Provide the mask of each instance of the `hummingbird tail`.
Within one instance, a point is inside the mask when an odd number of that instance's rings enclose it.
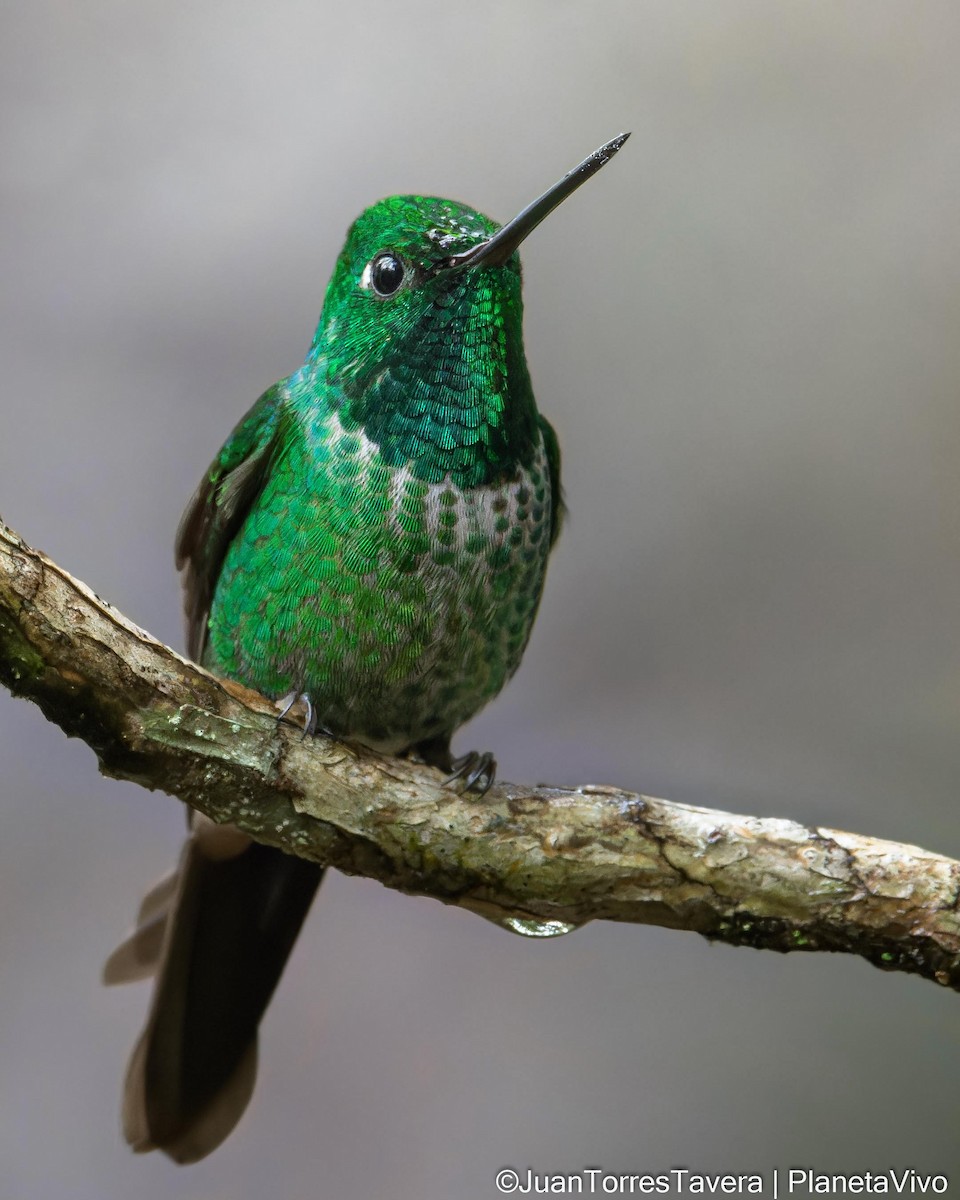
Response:
[[[178,871],[153,888],[141,905],[138,930],[107,960],[104,981],[110,983],[157,975],[148,1020],[128,1065],[121,1118],[126,1140],[139,1152],[160,1149],[178,1163],[192,1163],[206,1156],[226,1138],[247,1107],[256,1077],[258,1028],[324,872],[320,866],[253,842],[232,826],[218,826],[194,812]]]

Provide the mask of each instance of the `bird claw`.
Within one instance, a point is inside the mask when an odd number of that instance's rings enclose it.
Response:
[[[496,762],[491,753],[472,751],[451,762],[451,773],[445,781],[446,786],[461,778],[464,782],[463,792],[474,791],[479,796],[483,796],[493,784],[496,776]]]
[[[298,693],[295,688],[276,702],[282,707],[276,719],[278,723],[284,720],[297,701],[302,701],[306,709],[306,714],[302,729],[301,742],[308,736],[312,736],[319,732],[332,737],[332,733],[319,723],[317,712],[308,693]]]

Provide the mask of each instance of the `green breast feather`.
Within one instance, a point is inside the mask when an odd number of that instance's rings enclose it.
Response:
[[[186,567],[190,647],[210,668],[277,698],[292,691],[308,693],[324,728],[396,751],[453,730],[495,696],[519,665],[536,614],[559,513],[559,454],[554,433],[536,410],[523,350],[520,268],[515,252],[501,264],[456,271],[435,270],[436,261],[488,239],[497,226],[462,205],[421,197],[395,197],[369,209],[353,226],[330,283],[316,336],[304,367],[263,395],[227,441],[181,524],[177,556]],[[380,295],[370,266],[387,253],[404,275],[393,293]]]

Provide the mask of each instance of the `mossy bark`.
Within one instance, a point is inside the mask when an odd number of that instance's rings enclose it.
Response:
[[[548,788],[498,784],[481,799],[456,791],[429,767],[318,738],[303,740],[297,729],[276,720],[275,706],[258,694],[207,673],[152,638],[0,523],[0,680],[11,692],[37,703],[48,718],[92,747],[104,773],[168,792],[219,822],[232,822],[259,841],[404,891],[435,897],[516,929],[548,933],[601,918],[691,930],[718,941],[781,951],[829,950],[858,954],[881,968],[913,972],[960,991],[960,863],[917,848],[787,821],[736,815],[677,804],[609,787]]]

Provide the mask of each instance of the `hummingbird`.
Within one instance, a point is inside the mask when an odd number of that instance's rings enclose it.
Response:
[[[186,508],[176,538],[176,562],[183,576],[188,653],[212,672],[239,681],[278,702],[281,719],[302,700],[305,734],[318,731],[390,754],[410,754],[449,773],[450,782],[482,794],[495,777],[490,753],[451,756],[451,735],[499,692],[518,667],[531,631],[563,513],[558,437],[536,407],[523,345],[519,245],[550,212],[613,157],[629,134],[602,146],[503,227],[463,203],[416,195],[394,195],[365,210],[352,225],[329,282],[316,332],[302,366],[263,394],[230,434]],[[176,871],[151,891],[140,905],[137,930],[105,964],[106,983],[156,976],[150,1011],[127,1071],[121,1115],[125,1138],[137,1152],[159,1149],[179,1164],[200,1160],[223,1142],[247,1107],[256,1075],[258,1027],[322,878],[324,868],[253,841],[236,828],[190,813],[190,833]]]

